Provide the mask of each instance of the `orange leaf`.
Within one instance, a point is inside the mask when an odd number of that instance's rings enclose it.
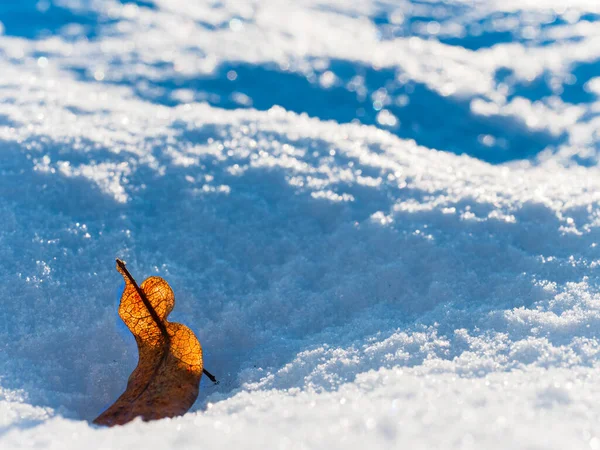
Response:
[[[144,420],[153,420],[181,415],[188,411],[198,396],[200,379],[203,372],[202,350],[199,341],[191,330],[182,324],[169,322],[165,319],[173,308],[175,303],[173,291],[165,280],[159,277],[149,277],[139,287],[126,268],[124,262],[117,258],[117,269],[125,278],[125,287],[119,307],[119,315],[136,339],[139,355],[138,365],[129,378],[125,392],[119,397],[115,403],[93,421],[97,424],[110,426],[124,424],[139,416]]]

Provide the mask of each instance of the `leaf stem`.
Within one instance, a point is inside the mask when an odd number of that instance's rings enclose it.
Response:
[[[213,383],[218,384],[219,384],[219,381],[217,381],[216,377],[209,372],[205,369],[203,369],[203,372]]]

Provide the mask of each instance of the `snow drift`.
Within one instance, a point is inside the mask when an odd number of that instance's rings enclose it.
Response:
[[[25,2],[0,7],[5,35],[0,37],[0,261],[3,295],[0,313],[0,443],[3,448],[198,448],[400,448],[600,448],[598,362],[600,347],[599,243],[600,239],[600,172],[598,168],[600,35],[596,2],[579,1],[567,8],[555,2],[341,2],[222,2],[214,4],[170,0],[132,3],[104,1]],[[222,381],[217,388],[204,379],[194,410],[183,417],[110,429],[97,428],[88,423],[120,394],[136,361],[136,347],[115,313],[122,286],[113,258],[123,258],[137,279],[159,274],[171,284],[178,303],[172,319],[191,325],[203,345],[206,367]]]

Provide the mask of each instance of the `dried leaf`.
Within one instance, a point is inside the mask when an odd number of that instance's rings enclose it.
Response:
[[[117,259],[117,270],[123,275],[126,285],[120,301],[119,315],[135,337],[139,353],[138,365],[129,378],[125,392],[120,396],[114,404],[93,421],[97,424],[110,426],[124,424],[139,416],[144,420],[152,420],[184,414],[193,404],[198,396],[200,379],[203,372],[202,350],[199,341],[191,330],[182,324],[169,322],[166,320],[174,305],[174,294],[167,282],[159,277],[148,277],[139,287],[123,263]]]

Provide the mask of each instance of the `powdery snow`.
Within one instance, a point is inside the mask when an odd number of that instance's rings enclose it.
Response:
[[[45,17],[60,6],[74,22],[31,37],[1,15],[6,35],[0,37],[0,264],[4,299],[0,311],[0,448],[40,448],[376,448],[600,448],[600,288],[600,190],[597,4],[580,0],[569,8],[544,2],[236,2],[160,1],[136,4],[110,1],[65,1],[31,9]],[[136,345],[115,314],[123,283],[114,266],[114,257],[123,258],[138,281],[153,274],[166,278],[178,300],[172,317],[195,330],[204,348],[206,367],[222,381],[217,387],[204,378],[197,404],[183,417],[104,430],[89,423],[122,392],[136,361]]]

